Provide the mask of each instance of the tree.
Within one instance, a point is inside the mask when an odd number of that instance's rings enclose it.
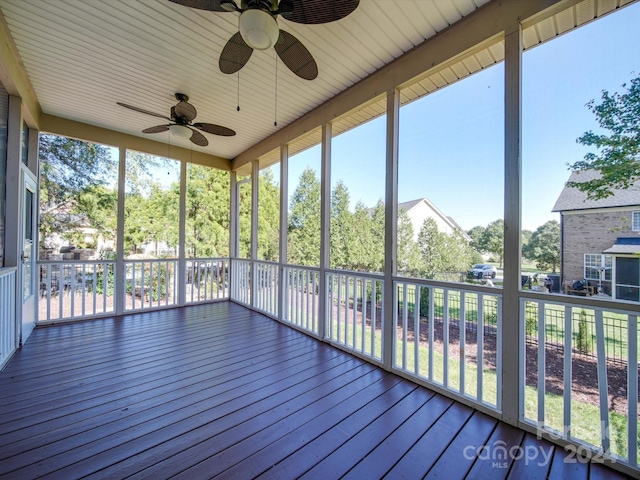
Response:
[[[522,252],[525,257],[530,259],[536,261],[536,267],[541,270],[545,270],[552,269],[553,273],[556,273],[556,269],[559,264],[560,256],[560,226],[558,222],[554,220],[550,220],[536,230],[532,235],[527,245],[523,247]]]
[[[191,257],[229,257],[230,197],[230,176],[228,172],[200,165],[190,164],[187,169],[186,202],[186,254]]]
[[[382,199],[379,199],[374,208],[370,211],[371,223],[371,236],[372,264],[371,271],[376,272],[381,272],[384,270],[385,252],[385,205]]]
[[[288,263],[306,266],[319,266],[320,256],[320,183],[315,171],[307,167],[302,173],[297,186],[293,193],[289,209],[288,244]]]
[[[350,201],[348,189],[342,181],[338,181],[333,191],[331,200],[330,259],[331,268],[336,268],[349,269],[350,266],[349,261],[350,255],[353,249],[353,230],[352,215],[349,209],[349,205]]]
[[[400,209],[398,213],[397,242],[397,268],[399,275],[418,276],[420,272],[426,270],[423,266],[418,244],[414,241],[414,232],[412,223],[405,209]]]
[[[576,140],[580,144],[596,148],[598,153],[588,152],[582,160],[568,165],[574,171],[593,170],[599,174],[596,178],[581,182],[567,182],[567,187],[574,187],[587,194],[588,199],[602,199],[613,195],[615,189],[627,189],[640,179],[640,75],[630,81],[630,85],[623,84],[622,87],[627,89],[625,93],[613,93],[603,90],[600,103],[596,105],[593,99],[586,105],[594,114],[599,126],[609,133],[597,134],[590,130]]]
[[[259,259],[274,261],[278,261],[279,249],[280,219],[280,191],[271,169],[268,168],[259,173],[259,193],[258,197],[259,201],[258,218],[258,249],[257,254]]]
[[[103,217],[104,209],[100,214],[98,206],[110,207],[110,193],[106,188],[115,178],[117,170],[117,163],[111,156],[109,149],[104,146],[50,134],[41,134],[39,140],[40,182],[39,192],[40,198],[40,242],[42,248],[47,248],[53,235],[63,235],[75,230],[87,223],[86,213],[78,206],[78,198],[82,196],[82,200],[85,204],[94,206],[92,211],[102,220],[103,228],[108,229]],[[93,194],[97,198],[90,198]]]
[[[504,250],[504,222],[501,218],[488,224],[481,236],[479,242],[480,252],[492,254],[499,258],[499,265],[502,266]]]

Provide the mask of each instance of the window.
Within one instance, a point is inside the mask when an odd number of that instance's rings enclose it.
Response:
[[[611,276],[612,258],[610,255],[592,254],[585,254],[584,259],[584,275],[585,279],[598,281],[602,280],[607,281],[611,281]],[[601,272],[604,272],[604,277],[601,277]]]
[[[635,231],[640,231],[640,211],[633,211],[632,214],[632,230]]]

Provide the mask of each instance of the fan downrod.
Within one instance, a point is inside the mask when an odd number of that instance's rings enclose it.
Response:
[[[175,92],[175,98],[180,102],[185,101],[183,102],[188,102],[189,98],[188,95],[181,93],[177,92],[176,94]]]

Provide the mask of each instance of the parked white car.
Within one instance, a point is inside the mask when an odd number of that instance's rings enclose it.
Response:
[[[497,274],[497,270],[495,266],[488,264],[477,264],[472,266],[472,272],[476,278],[488,278],[495,279]]]

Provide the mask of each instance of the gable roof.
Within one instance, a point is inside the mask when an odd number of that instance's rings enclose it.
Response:
[[[551,211],[558,212],[578,210],[606,208],[640,205],[640,180],[627,189],[613,189],[613,195],[604,199],[596,200],[587,199],[587,194],[573,187],[564,187]],[[599,173],[593,170],[586,170],[588,171],[572,172],[568,181],[575,182],[580,182],[587,181],[600,177]]]

